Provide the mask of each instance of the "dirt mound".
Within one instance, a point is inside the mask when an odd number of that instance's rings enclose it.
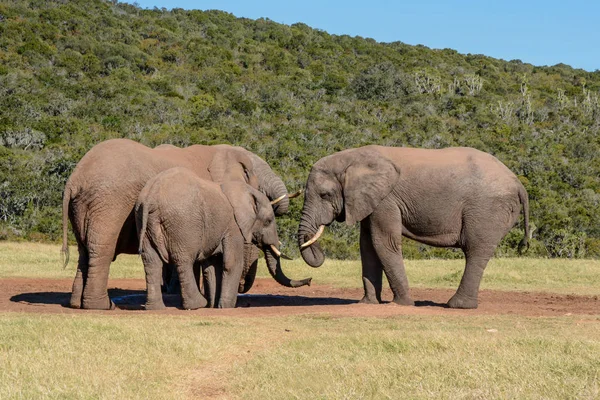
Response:
[[[446,308],[445,303],[455,291],[448,289],[411,289],[411,294],[416,303],[415,307],[398,306],[394,304],[374,305],[357,304],[362,295],[362,288],[337,288],[321,285],[291,289],[280,286],[271,279],[258,279],[249,294],[238,296],[238,308],[229,310],[209,309],[187,311],[177,308],[181,301],[179,296],[172,295],[165,298],[167,309],[160,311],[143,311],[145,281],[137,279],[110,280],[109,285],[109,295],[118,306],[118,310],[106,311],[74,310],[67,307],[72,281],[52,279],[0,279],[0,312],[9,311],[49,313],[103,313],[112,314],[155,313],[181,315],[220,316],[268,316],[323,313],[335,316],[350,316],[354,317],[371,316],[383,317],[398,315],[480,315],[511,314],[531,316],[554,316],[574,314],[600,314],[600,296],[561,295],[548,293],[483,290],[480,294],[479,308],[475,310],[455,310]],[[386,301],[392,300],[391,291],[386,289],[383,296]]]

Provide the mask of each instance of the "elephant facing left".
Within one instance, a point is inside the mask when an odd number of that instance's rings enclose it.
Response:
[[[163,172],[151,179],[141,192],[135,207],[136,223],[140,245],[139,249],[145,268],[147,288],[146,309],[164,309],[161,288],[162,268],[165,263],[174,264],[180,281],[184,309],[197,309],[207,305],[207,300],[199,291],[194,273],[194,264],[221,253],[223,261],[221,273],[220,288],[212,293],[220,293],[219,298],[211,300],[220,308],[235,307],[240,279],[244,268],[244,243],[251,243],[263,249],[270,274],[279,282],[291,288],[310,284],[310,278],[299,281],[290,280],[282,273],[274,213],[268,199],[262,193],[242,182],[230,181],[220,185],[199,178],[186,168],[176,167]]]

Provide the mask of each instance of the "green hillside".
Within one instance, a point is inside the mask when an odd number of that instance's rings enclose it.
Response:
[[[263,156],[284,178],[290,191],[302,187],[311,165],[322,156],[347,148],[370,144],[425,147],[470,146],[494,154],[519,176],[530,194],[532,220],[536,228],[530,254],[555,257],[600,257],[600,71],[588,72],[563,65],[538,67],[515,60],[508,62],[480,55],[462,55],[451,49],[437,50],[395,42],[384,44],[360,37],[337,36],[299,24],[288,26],[265,20],[248,20],[218,11],[144,10],[131,5],[97,0],[0,1],[0,239],[55,240],[59,238],[62,188],[75,164],[92,145],[109,138],[127,137],[151,146],[169,142],[176,145],[230,143],[243,146]],[[341,258],[357,257],[357,231],[335,223],[323,239],[328,255]],[[288,253],[297,254],[293,241],[302,201],[295,201],[291,214],[278,222]],[[408,257],[457,256],[461,253],[409,243],[404,250]],[[517,227],[505,240],[498,255],[512,255],[523,232]]]

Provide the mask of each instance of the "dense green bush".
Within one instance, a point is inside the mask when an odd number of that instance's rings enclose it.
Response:
[[[95,143],[114,137],[127,137],[151,146],[167,142],[177,145],[229,143],[246,147],[264,157],[284,178],[290,190],[301,188],[314,161],[337,150],[369,144],[428,147],[471,146],[495,155],[519,176],[530,194],[531,218],[536,227],[529,254],[554,257],[600,257],[600,71],[588,72],[563,65],[538,67],[515,60],[508,62],[480,55],[462,55],[451,49],[436,50],[399,43],[384,44],[358,37],[334,36],[299,23],[288,27],[268,20],[239,19],[222,11],[146,10],[127,4],[97,0],[49,1],[0,1],[0,238],[59,239],[62,187],[76,163]],[[357,229],[334,223],[322,240],[328,256],[349,258],[358,257]],[[294,238],[302,202],[294,200],[290,215],[278,221],[287,253],[297,254]],[[436,249],[406,240],[403,248],[408,257],[461,257],[460,251]],[[497,254],[513,256],[523,231],[519,225],[506,237]]]

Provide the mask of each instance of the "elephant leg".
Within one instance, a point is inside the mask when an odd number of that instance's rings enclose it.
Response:
[[[144,266],[147,288],[147,297],[145,306],[146,310],[157,310],[164,309],[165,307],[162,294],[161,285],[163,263],[155,249],[150,246],[144,245],[144,249],[142,253],[142,259]]]
[[[83,245],[79,243],[78,248],[79,257],[77,270],[72,287],[72,292],[69,304],[71,308],[75,308],[78,309],[82,307],[82,300],[84,287],[87,279],[88,266],[89,262],[89,258],[87,250]]]
[[[207,307],[212,308],[217,307],[218,300],[220,296],[221,278],[222,278],[221,271],[222,269],[220,256],[213,256],[203,262],[202,272],[203,274],[203,281],[205,289],[204,292],[208,302]]]
[[[83,291],[82,307],[85,309],[98,309],[103,310],[114,309],[115,306],[108,296],[107,288],[108,284],[108,278],[110,265],[114,256],[114,246],[109,251],[108,247],[101,252],[95,251],[89,251],[89,260],[87,277]]]
[[[475,309],[478,305],[478,292],[484,271],[498,244],[510,230],[518,218],[519,212],[519,207],[515,207],[508,215],[505,208],[498,207],[498,203],[486,203],[480,207],[476,217],[463,221],[463,229],[461,246],[465,255],[466,263],[463,275],[457,291],[447,303],[450,308]]]
[[[364,289],[364,296],[359,303],[378,304],[381,302],[382,281],[383,270],[382,265],[376,253],[371,240],[371,235],[369,227],[369,219],[368,218],[360,222],[360,252],[362,267],[362,277]]]
[[[236,306],[239,283],[244,268],[243,261],[243,239],[240,234],[235,237],[227,238],[223,244],[223,264],[221,290],[221,294],[218,303],[218,308],[233,308]]]
[[[193,262],[182,262],[181,260],[177,262],[176,266],[179,277],[181,288],[181,294],[183,302],[183,309],[196,309],[204,307],[207,305],[207,301],[202,295],[199,290],[194,276],[193,267]]]
[[[487,246],[485,247],[465,251],[466,265],[458,290],[448,302],[448,306],[452,308],[473,309],[478,307],[478,293],[481,280],[485,269],[494,252],[495,246]]]
[[[367,218],[372,244],[376,254],[381,263],[393,293],[393,302],[402,305],[415,305],[409,295],[409,287],[402,255],[402,220],[399,208],[389,197],[381,202],[375,211]]]

